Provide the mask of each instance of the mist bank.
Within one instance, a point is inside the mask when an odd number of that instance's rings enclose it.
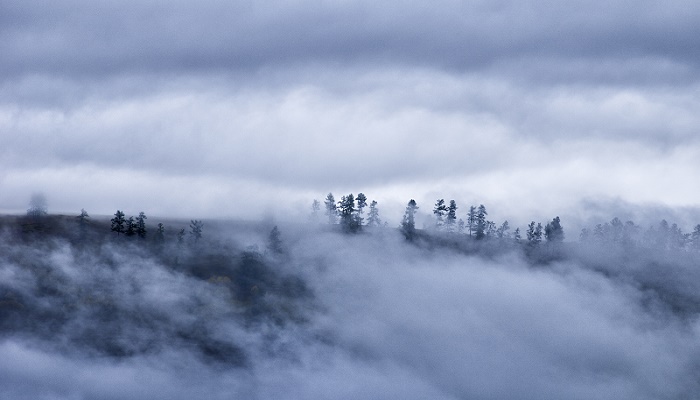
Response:
[[[143,397],[168,399],[207,398],[371,398],[500,399],[504,398],[631,399],[689,398],[698,391],[700,272],[695,251],[606,242],[518,244],[512,240],[468,240],[453,234],[418,229],[410,241],[401,229],[378,227],[353,234],[336,225],[279,223],[277,241],[273,241],[271,221],[250,224],[205,221],[201,239],[177,241],[175,222],[168,225],[163,243],[151,236],[130,238],[110,232],[107,225],[94,222],[81,233],[74,219],[47,216],[43,219],[3,219],[0,264],[0,397],[17,399],[68,398],[134,399]]]

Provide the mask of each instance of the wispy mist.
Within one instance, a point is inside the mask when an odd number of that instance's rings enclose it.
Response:
[[[613,246],[570,243],[538,255],[516,247],[467,246],[423,239],[411,242],[394,229],[379,228],[355,235],[310,225],[280,227],[284,254],[276,256],[265,249],[265,226],[222,226],[203,241],[161,253],[146,245],[106,236],[98,247],[86,247],[71,240],[23,243],[5,238],[0,267],[0,325],[2,329],[0,375],[2,397],[22,399],[49,398],[226,398],[242,396],[254,398],[509,398],[634,399],[689,398],[698,390],[698,314],[700,302],[695,253],[633,249],[620,250]],[[226,237],[231,232],[247,232],[248,243],[237,244]]]

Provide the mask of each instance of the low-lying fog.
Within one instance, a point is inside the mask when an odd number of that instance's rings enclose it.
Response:
[[[700,389],[700,360],[698,312],[700,277],[696,254],[563,243],[556,256],[540,262],[515,246],[502,249],[434,245],[425,241],[408,242],[396,229],[382,228],[355,235],[309,226],[280,226],[284,255],[274,255],[264,250],[267,230],[244,243],[204,236],[201,242],[150,248],[123,237],[108,236],[87,247],[74,239],[16,240],[6,231],[0,255],[0,399],[318,399],[396,398],[401,399],[692,399]]]

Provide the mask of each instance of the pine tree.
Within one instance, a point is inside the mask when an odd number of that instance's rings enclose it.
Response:
[[[340,202],[339,200],[337,208],[340,218],[340,222],[343,228],[347,232],[355,232],[359,229],[358,220],[356,214],[355,203],[355,199],[352,193],[346,196],[342,196]]]
[[[274,226],[270,233],[268,237],[267,249],[272,253],[278,255],[283,253],[283,249],[280,231],[277,226]]]
[[[545,237],[548,242],[555,243],[559,243],[563,242],[564,236],[564,232],[560,222],[560,218],[561,217],[557,216],[550,222],[546,224],[544,231]],[[622,236],[622,230],[620,233],[620,239]]]
[[[373,200],[370,204],[367,222],[367,226],[374,227],[382,226],[381,225],[381,221],[379,217],[379,212],[377,206],[377,202]]]
[[[357,206],[357,224],[358,226],[362,226],[363,222],[363,210],[367,205],[367,198],[363,193],[359,193],[356,198]]]
[[[119,235],[124,232],[125,217],[123,212],[119,210],[117,210],[115,214],[114,213],[115,217],[111,219],[111,231],[115,232]]]
[[[448,232],[454,232],[457,220],[456,212],[458,208],[455,200],[450,200],[450,204],[447,210],[447,214],[445,222]]]
[[[326,214],[328,218],[328,224],[335,224],[337,220],[337,209],[333,194],[329,192],[324,202],[326,210]]]
[[[311,219],[312,222],[317,223],[319,219],[318,215],[321,207],[320,203],[318,200],[314,199],[311,206],[312,210]]]
[[[195,243],[196,243],[202,238],[203,222],[200,220],[191,220],[190,227],[190,234],[194,239]]]
[[[407,239],[411,240],[415,235],[415,215],[418,207],[414,199],[411,199],[408,203],[406,209],[402,222],[401,227],[402,230]]]
[[[164,235],[165,229],[163,224],[162,223],[158,223],[156,233],[155,238],[157,242],[163,242],[165,238]]]
[[[496,235],[499,239],[509,238],[509,234],[508,232],[510,228],[509,225],[508,221],[506,219],[497,230]]]
[[[541,223],[537,223],[536,226],[533,220],[528,226],[527,235],[527,239],[530,244],[535,245],[540,243],[542,238],[542,227]]]
[[[444,216],[448,213],[448,209],[445,203],[444,199],[438,199],[433,210],[433,214],[435,215],[436,221],[436,225],[437,229],[442,229],[444,222]]]
[[[691,241],[692,247],[696,250],[700,250],[700,224],[699,224],[694,227],[694,230],[691,235]]]
[[[486,235],[486,231],[488,227],[486,216],[488,214],[484,205],[482,203],[478,208],[476,215],[476,239],[479,240],[483,239]]]
[[[147,229],[146,231],[145,219],[148,219],[147,218],[144,212],[140,212],[137,218],[136,219],[136,233],[139,237],[139,238],[143,239],[146,237]]]
[[[136,227],[135,223],[134,218],[135,217],[131,216],[126,220],[125,227],[125,235],[129,237],[134,236],[136,233]]]
[[[513,238],[516,243],[520,243],[521,239],[521,235],[520,230],[519,228],[516,228],[513,235]]]
[[[177,237],[177,241],[180,246],[184,241],[185,235],[185,228],[183,228],[178,232]]]
[[[476,229],[477,216],[476,207],[471,205],[467,216],[467,225],[470,238],[471,237]]]

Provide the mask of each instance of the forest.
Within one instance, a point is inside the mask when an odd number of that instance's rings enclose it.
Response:
[[[700,225],[691,233],[683,233],[677,224],[663,220],[647,229],[617,218],[571,234],[557,215],[545,223],[532,221],[522,230],[490,221],[485,205],[469,206],[462,215],[455,200],[438,199],[426,213],[432,223],[416,226],[420,206],[409,200],[399,224],[382,220],[378,203],[361,193],[343,195],[337,202],[330,192],[323,201],[313,200],[306,221],[156,220],[143,212],[130,216],[118,209],[113,216],[92,218],[85,209],[74,215],[49,214],[44,198],[33,197],[26,215],[0,216],[0,398],[161,398],[166,399],[247,397],[258,398],[512,398],[629,399],[692,398],[699,388],[700,354],[698,335],[700,308]],[[129,382],[137,377],[147,385]]]

